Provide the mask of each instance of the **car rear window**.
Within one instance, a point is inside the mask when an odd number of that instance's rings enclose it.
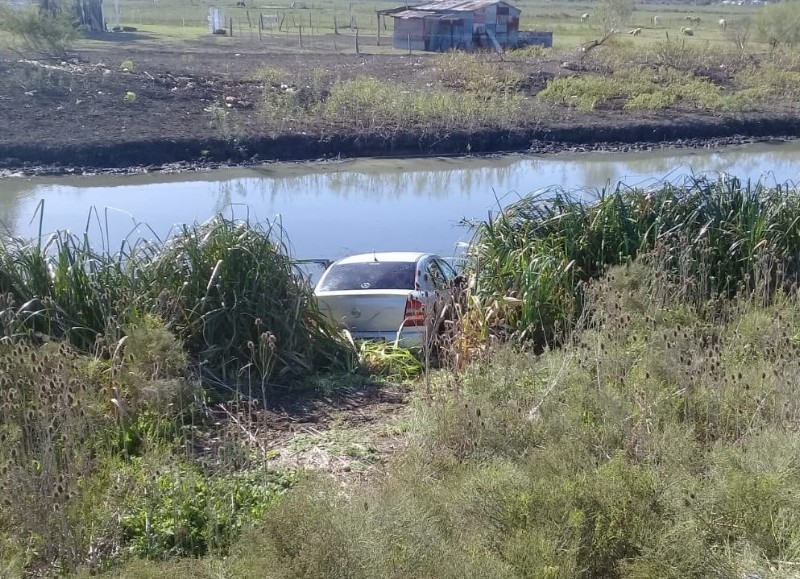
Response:
[[[334,265],[325,277],[318,289],[322,291],[339,291],[363,289],[414,289],[416,274],[416,264],[408,262],[369,262]]]

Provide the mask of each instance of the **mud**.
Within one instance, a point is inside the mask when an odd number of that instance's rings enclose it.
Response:
[[[159,172],[175,172],[278,161],[304,161],[363,157],[401,157],[496,154],[510,152],[551,153],[569,151],[629,151],[662,148],[712,147],[800,137],[800,117],[790,104],[757,113],[726,116],[683,110],[649,113],[609,110],[581,113],[564,108],[553,110],[546,120],[534,119],[523,126],[446,131],[417,126],[399,130],[358,130],[302,119],[269,126],[256,108],[264,85],[252,79],[262,67],[279,66],[298,78],[320,69],[338,80],[362,76],[376,76],[414,87],[429,81],[425,56],[385,55],[370,57],[339,54],[271,54],[266,46],[259,53],[246,51],[250,46],[232,47],[198,43],[189,54],[133,44],[115,44],[83,53],[66,62],[33,61],[0,53],[0,175],[28,175]],[[541,89],[548,78],[569,73],[556,63],[518,64],[529,79],[531,95]],[[226,107],[233,130],[223,130],[208,111],[215,106]],[[134,70],[120,69],[120,63],[135,62]],[[124,98],[130,92],[134,100]]]

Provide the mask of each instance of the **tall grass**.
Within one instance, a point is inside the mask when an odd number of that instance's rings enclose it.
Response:
[[[702,319],[682,297],[680,286],[664,280],[664,272],[637,263],[613,268],[601,281],[588,284],[586,323],[560,348],[537,355],[504,348],[457,376],[432,380],[430,394],[416,398],[408,449],[379,480],[345,489],[321,478],[306,480],[265,513],[263,521],[244,535],[227,560],[201,560],[192,567],[203,576],[250,577],[537,577],[562,578],[727,577],[793,577],[800,557],[800,503],[795,489],[800,482],[800,439],[796,431],[800,313],[797,296],[781,297],[765,308],[759,298],[715,299],[715,315]],[[135,566],[140,577],[158,577],[182,564]]]
[[[41,335],[67,339],[82,351],[111,351],[124,336],[124,327],[135,325],[147,314],[159,317],[186,345],[189,352],[203,367],[226,380],[235,380],[244,374],[266,387],[276,379],[307,375],[321,369],[347,365],[356,356],[346,341],[338,336],[318,310],[310,289],[289,256],[282,232],[276,226],[216,218],[206,224],[186,226],[164,243],[126,242],[118,252],[92,247],[85,233],[82,237],[59,231],[46,241],[32,242],[18,239],[0,240],[0,331],[8,336]]]
[[[574,321],[581,310],[582,284],[600,275],[609,266],[631,261],[643,252],[657,252],[668,271],[692,286],[692,299],[703,300],[719,294],[731,297],[742,289],[753,289],[758,284],[767,284],[771,290],[797,281],[800,274],[800,195],[790,185],[767,186],[763,181],[743,183],[734,177],[720,176],[716,181],[697,176],[678,185],[665,183],[646,189],[630,188],[620,183],[614,190],[604,190],[595,198],[586,198],[557,189],[531,194],[505,208],[499,215],[477,226],[471,252],[475,305],[485,311],[498,306],[504,311],[496,324],[496,331],[525,340],[546,340],[554,338],[557,328]]]

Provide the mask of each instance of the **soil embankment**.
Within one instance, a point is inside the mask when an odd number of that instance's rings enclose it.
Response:
[[[27,174],[110,171],[176,170],[234,164],[372,156],[460,155],[528,151],[536,153],[583,150],[621,151],[659,147],[697,147],[736,144],[753,140],[800,137],[800,118],[791,107],[729,116],[696,111],[634,112],[616,109],[584,113],[558,106],[535,119],[502,127],[471,126],[428,129],[424,127],[352,127],[310,118],[290,119],[268,118],[261,107],[264,81],[255,80],[258,71],[275,65],[299,75],[320,69],[339,80],[369,75],[414,87],[429,84],[424,56],[390,55],[360,57],[353,55],[277,55],[234,53],[221,46],[203,46],[191,54],[113,45],[106,49],[84,52],[71,62],[29,61],[8,53],[0,61],[0,169],[6,173],[19,172]],[[549,78],[568,73],[554,63],[537,62],[534,70],[523,70],[531,78]]]

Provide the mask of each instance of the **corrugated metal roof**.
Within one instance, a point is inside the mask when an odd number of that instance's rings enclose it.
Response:
[[[396,18],[408,19],[411,18],[422,18],[433,15],[429,12],[425,12],[416,10],[405,10],[403,11],[389,14],[389,16]]]
[[[438,0],[436,1],[414,6],[414,10],[429,11],[472,11],[487,7],[495,4],[506,3],[499,0]]]
[[[425,18],[433,20],[460,20],[463,18],[445,14],[438,14],[430,11],[410,10],[406,10],[404,11],[387,14],[391,17],[404,19]]]

